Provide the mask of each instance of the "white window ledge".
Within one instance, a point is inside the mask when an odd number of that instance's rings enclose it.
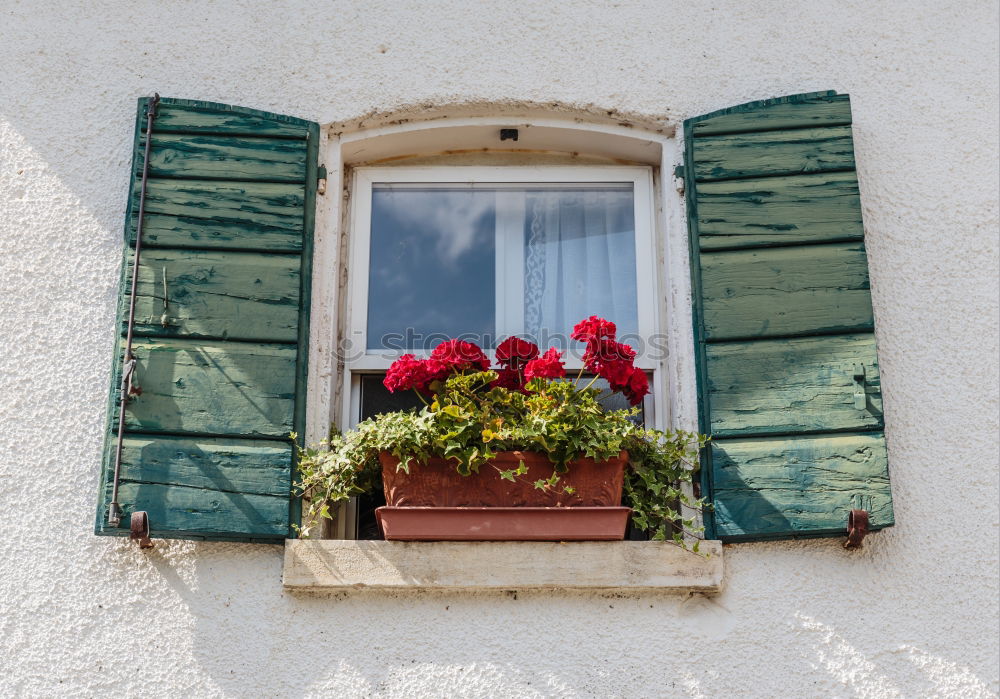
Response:
[[[703,541],[698,555],[670,543],[629,541],[609,542],[401,542],[342,540],[287,540],[282,584],[290,591],[340,591],[356,589],[389,590],[599,590],[720,592],[723,581],[723,558],[721,541]]]

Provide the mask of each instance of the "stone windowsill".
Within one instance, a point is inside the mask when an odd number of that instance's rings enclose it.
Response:
[[[342,540],[288,540],[285,549],[283,584],[289,591],[340,591],[356,589],[389,590],[594,590],[719,592],[723,582],[723,558],[721,541],[706,541],[701,544],[701,555],[688,552],[671,543],[627,541],[605,542],[404,542]]]

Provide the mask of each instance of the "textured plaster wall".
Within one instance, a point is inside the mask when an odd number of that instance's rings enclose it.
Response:
[[[998,690],[997,2],[866,2],[431,2],[204,2],[0,0],[0,696],[420,696],[994,696]],[[511,101],[560,102],[578,109],[607,109],[666,122],[752,99],[825,88],[851,92],[880,350],[897,525],[850,554],[832,540],[729,546],[728,589],[716,599],[545,594],[297,597],[281,591],[281,547],[161,542],[150,554],[91,534],[112,340],[114,304],[135,97],[150,93],[234,103],[330,122],[417,105]]]

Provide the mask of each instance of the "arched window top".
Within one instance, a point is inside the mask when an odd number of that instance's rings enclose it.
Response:
[[[650,124],[636,125],[629,122],[605,123],[561,114],[552,116],[522,114],[502,116],[471,116],[443,117],[419,121],[392,122],[370,127],[359,125],[349,129],[342,126],[330,126],[340,143],[342,162],[349,165],[381,164],[408,158],[481,152],[534,154],[556,154],[607,159],[622,164],[639,164],[660,166],[664,154],[663,144],[673,136],[672,128]],[[510,138],[501,140],[501,129],[517,129],[517,140]]]

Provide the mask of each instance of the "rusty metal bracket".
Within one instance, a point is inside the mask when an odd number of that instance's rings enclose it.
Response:
[[[862,548],[864,538],[869,530],[869,514],[866,510],[860,509],[852,509],[848,517],[847,534],[847,539],[844,544],[844,548],[849,549],[853,549]]]
[[[130,527],[130,540],[137,541],[140,549],[145,549],[152,548],[154,545],[149,536],[150,529],[147,512],[143,511],[136,511],[131,514]]]

